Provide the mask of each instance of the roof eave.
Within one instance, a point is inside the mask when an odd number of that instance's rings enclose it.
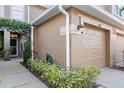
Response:
[[[107,12],[93,5],[74,5],[71,7],[74,7],[91,15],[102,20],[118,27],[122,29],[124,29],[124,22],[114,16],[113,16]],[[59,5],[57,5],[55,6],[54,6],[49,9],[45,12],[38,18],[34,21],[33,20],[32,25],[36,26],[42,23],[51,18],[61,12],[59,11],[58,6]],[[64,9],[66,9],[70,7],[72,6],[69,5],[63,5]]]
[[[124,29],[124,22],[122,21],[118,18],[114,16],[113,16],[107,12],[93,5],[85,5],[83,6],[79,5],[75,5],[74,7],[87,13],[91,15],[104,21],[118,27],[122,29]]]
[[[31,23],[32,25],[36,26],[40,24],[54,16],[58,14],[59,12],[60,14],[59,8],[58,10],[58,5],[56,5],[52,7],[45,12],[39,17]],[[64,9],[66,9],[70,6],[64,6]]]

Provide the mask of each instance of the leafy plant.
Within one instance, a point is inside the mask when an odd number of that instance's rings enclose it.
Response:
[[[47,67],[47,70],[46,68],[43,74],[42,74],[46,80],[48,80],[49,83],[54,87],[65,87],[65,75],[61,69],[59,69],[57,65],[53,64],[54,65],[49,64]]]
[[[95,83],[96,77],[100,74],[100,70],[95,67],[80,67],[82,68],[75,69],[71,71],[68,73],[67,72],[66,82],[66,86],[69,88],[75,87],[76,88],[81,88],[79,87],[84,88],[88,88],[95,87],[94,83],[95,85],[94,81]]]
[[[21,34],[23,34],[27,39],[27,40],[24,46],[24,64],[27,65],[26,63],[31,56],[31,36],[30,38],[31,34],[30,36],[31,25],[25,22],[15,20],[6,18],[0,17],[0,30],[5,30],[11,32],[15,32]]]
[[[46,61],[47,61],[52,64],[53,64],[53,59],[51,55],[50,54],[46,54]]]
[[[4,52],[2,51],[0,51],[0,59],[2,59],[4,55]]]
[[[98,75],[100,74],[100,70],[98,68],[94,67],[83,67],[75,69],[70,70],[72,71],[67,72],[59,67],[59,66],[55,64],[51,64],[47,62],[45,61],[47,60],[41,59],[43,60],[35,59],[36,60],[29,59],[27,63],[28,64],[28,68],[32,71],[34,71],[38,73],[40,73],[41,77],[49,82],[49,83],[52,87],[65,88],[88,88],[95,87],[95,80],[96,80]]]
[[[32,56],[31,45],[31,35],[30,34],[32,33],[28,32],[29,36],[28,34],[27,40],[24,44],[24,46],[23,57],[24,61],[23,63],[27,68],[27,63],[31,56]]]
[[[8,49],[4,49],[3,52],[4,60],[10,60],[10,48],[6,48]]]
[[[19,21],[11,19],[5,18],[0,17],[0,29],[6,29],[8,31],[12,32],[16,32],[26,34],[30,29],[30,24],[28,24],[24,22]]]

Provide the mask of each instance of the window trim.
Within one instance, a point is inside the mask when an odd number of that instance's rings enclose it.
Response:
[[[12,14],[13,8],[14,5],[13,5],[11,6],[10,7],[10,18],[13,19],[21,21],[25,21],[25,6],[23,5],[22,4],[23,8],[23,19],[21,19],[13,18],[13,12]],[[15,6],[17,6],[16,4]]]

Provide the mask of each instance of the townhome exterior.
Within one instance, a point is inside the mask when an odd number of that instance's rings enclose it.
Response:
[[[1,4],[0,9],[0,17],[3,17],[11,19],[17,20],[28,23],[30,24],[33,20],[40,16],[47,8],[39,5],[20,5],[22,6],[16,5],[4,5],[2,6]],[[1,42],[0,40],[1,45],[0,46],[0,50],[7,49],[11,49],[11,57],[22,57],[23,55],[23,49],[25,48],[23,48],[25,40],[25,39],[24,35],[18,33],[14,33],[6,31],[0,30]]]
[[[123,6],[109,5],[101,5],[97,6],[87,5],[81,5],[65,6],[66,5],[62,6],[69,15],[70,21],[70,64],[72,68],[75,67],[92,65],[100,68],[107,67],[111,67],[123,60],[124,42],[124,15],[120,8]],[[45,58],[46,54],[50,54],[53,58],[55,63],[59,64],[63,67],[65,67],[67,58],[66,55],[66,22],[65,17],[60,11],[58,7],[59,6],[54,6],[48,10],[32,23],[34,26],[34,47],[35,55],[34,53],[35,58]]]

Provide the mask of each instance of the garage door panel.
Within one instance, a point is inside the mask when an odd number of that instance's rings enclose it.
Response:
[[[116,41],[117,39],[116,44],[116,62],[118,62],[123,60],[123,56],[124,46],[124,35],[118,34],[117,33],[117,37]]]
[[[84,59],[83,62],[84,65],[89,66],[89,65],[92,66],[100,67],[100,68],[105,66],[105,64],[106,63],[100,62],[102,58],[104,62],[104,58],[96,57],[93,58]]]
[[[106,59],[106,42],[105,40],[106,36],[106,32],[100,29],[96,29],[88,27],[86,27],[86,30],[84,35],[83,33],[82,43],[83,41],[82,46],[82,48],[83,52],[82,50],[83,54],[82,57],[84,62],[83,63],[83,64],[96,66],[97,67],[105,67]]]

